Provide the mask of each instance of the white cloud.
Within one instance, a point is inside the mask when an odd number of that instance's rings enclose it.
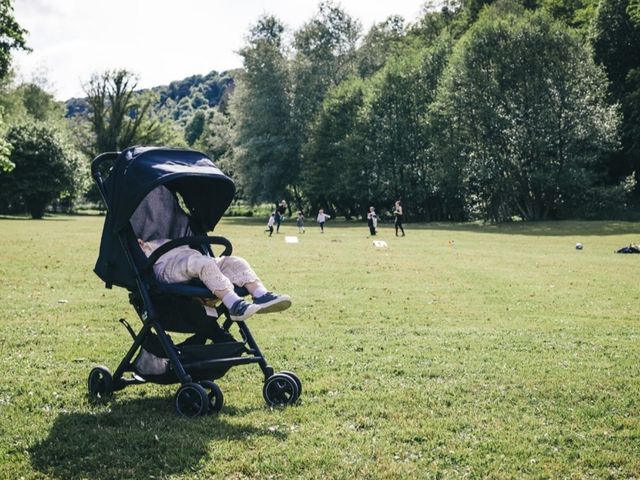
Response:
[[[178,0],[17,0],[14,5],[16,18],[21,25],[29,31],[28,44],[34,51],[29,54],[19,52],[13,57],[21,75],[28,80],[35,72],[44,70],[57,98],[62,99],[83,95],[82,82],[88,81],[92,73],[117,68],[126,68],[138,74],[141,88],[165,84],[195,74],[205,74],[212,70],[223,71],[241,66],[241,59],[236,53],[242,46],[249,27],[264,13],[275,14],[292,29],[297,29],[317,11],[318,2],[314,0]],[[392,14],[399,14],[410,20],[416,19],[423,3],[419,0],[397,0],[393,2],[378,2],[362,0],[342,0],[341,5],[347,12],[361,21],[365,29]]]

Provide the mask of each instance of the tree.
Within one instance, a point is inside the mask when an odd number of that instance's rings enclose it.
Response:
[[[383,22],[373,25],[364,37],[362,43],[357,51],[358,71],[361,77],[365,78],[371,76],[382,68],[389,57],[398,53],[399,45],[405,34],[404,29],[404,19],[399,16],[395,15],[389,17]]]
[[[201,136],[193,146],[202,151],[212,158],[220,169],[233,178],[237,176],[235,169],[236,168],[233,156],[233,136],[232,121],[230,117],[224,114],[217,109],[213,109],[210,113]]]
[[[299,158],[301,150],[307,139],[308,128],[321,105],[327,91],[348,78],[357,74],[356,43],[359,37],[361,29],[360,23],[352,18],[343,10],[330,1],[322,1],[319,6],[319,11],[313,18],[294,34],[294,42],[295,56],[292,63],[293,93],[292,114],[294,130],[294,146],[296,154]]]
[[[20,50],[31,51],[26,45],[25,37],[28,32],[18,24],[13,15],[13,9],[11,0],[0,0],[0,80],[5,79],[9,73],[11,62],[11,50]]]
[[[234,153],[236,177],[248,199],[254,201],[279,199],[289,186],[295,185],[298,170],[296,166],[291,143],[290,85],[288,67],[282,45],[283,26],[279,20],[271,16],[263,16],[251,30],[248,39],[248,44],[239,52],[243,58],[244,70],[239,77],[230,108],[232,120],[235,124]]]
[[[444,207],[445,200],[437,184],[433,157],[430,151],[431,133],[425,121],[429,107],[435,97],[437,85],[449,55],[452,41],[446,34],[432,48],[421,48],[411,51],[407,49],[402,57],[392,58],[381,71],[372,78],[364,114],[367,128],[366,138],[367,154],[370,164],[368,168],[368,189],[371,198],[385,205],[393,205],[394,200],[401,198],[404,202],[405,212],[414,218],[435,219],[451,219],[456,216]]]
[[[64,109],[61,103],[55,100],[54,96],[35,83],[23,83],[16,88],[16,95],[20,98],[25,110],[27,116],[37,121],[44,122],[48,121],[53,122],[60,120],[64,117]]]
[[[136,144],[153,144],[163,139],[164,133],[161,124],[151,117],[149,110],[153,100],[151,91],[145,95],[136,95],[134,91],[137,85],[137,81],[134,75],[126,70],[115,70],[105,72],[101,74],[94,74],[84,89],[89,107],[89,119],[92,134],[85,147],[87,153],[93,157],[99,153],[110,151],[119,151]]]
[[[11,172],[0,174],[0,189],[3,198],[1,203],[10,207],[24,206],[34,219],[42,218],[46,207],[55,200],[77,196],[86,184],[87,173],[86,164],[63,139],[53,126],[36,121],[13,125],[8,131],[7,138],[12,145],[11,160],[16,166]]]
[[[185,128],[185,139],[188,145],[191,146],[200,138],[203,132],[205,126],[206,116],[204,110],[197,110],[190,121]]]
[[[46,79],[39,78],[27,83],[21,84],[14,88],[5,86],[0,97],[0,135],[4,135],[6,130],[3,124],[10,125],[32,121],[47,122],[61,132],[66,132],[68,128],[64,118],[64,109],[61,103],[55,100],[53,96],[40,85],[46,85]],[[7,171],[14,167],[9,160],[11,145],[5,140],[0,140],[0,171]]]
[[[478,211],[482,217],[494,220],[509,220],[514,214],[530,220],[560,216],[571,206],[577,209],[589,207],[583,200],[589,197],[597,183],[596,171],[605,153],[616,147],[618,116],[616,109],[606,104],[606,79],[578,38],[544,14],[523,12],[520,8],[502,5],[499,12],[492,8],[485,9],[479,19],[457,44],[440,86],[433,111],[442,134],[433,138],[441,142],[442,163],[460,164],[469,193],[470,208]],[[585,210],[574,210],[579,216]]]
[[[621,138],[622,149],[609,158],[609,173],[611,182],[615,182],[635,171],[638,179],[640,176],[640,22],[633,17],[633,3],[628,0],[602,0],[598,7],[592,30],[592,42],[596,61],[604,66],[610,81],[609,89],[613,101],[620,103],[622,114]]]
[[[13,9],[11,0],[0,0],[0,82],[4,82],[10,76],[11,54],[12,50],[30,50],[26,45],[25,37],[28,32],[18,24],[13,15]],[[9,171],[14,168],[14,164],[10,161],[9,156],[11,152],[11,145],[4,139],[0,137],[0,173]],[[4,131],[2,119],[4,113],[0,107],[0,134]]]
[[[0,138],[0,175],[4,172],[10,172],[15,166],[10,160],[11,149],[11,145],[7,142],[4,139]],[[2,127],[1,123],[0,127]]]
[[[309,200],[314,211],[318,208],[329,208],[347,217],[356,216],[362,208],[366,208],[369,199],[367,187],[368,181],[368,157],[365,153],[363,133],[360,118],[365,96],[365,82],[359,79],[352,79],[342,83],[329,91],[309,131],[309,139],[303,150],[304,165],[303,174],[303,187],[306,196]]]

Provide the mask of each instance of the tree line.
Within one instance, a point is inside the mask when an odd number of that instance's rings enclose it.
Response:
[[[26,49],[25,32],[14,20],[10,0],[0,0],[0,25],[5,42],[0,44],[0,212],[28,211],[39,218],[48,206],[71,209],[81,197],[98,201],[88,176],[88,161],[100,152],[120,150],[134,144],[161,144],[196,148],[210,155],[239,185],[239,198],[249,202],[276,202],[283,198],[300,210],[311,211],[321,208],[348,218],[361,218],[371,204],[384,212],[398,199],[403,200],[406,215],[413,220],[491,220],[612,217],[626,213],[639,199],[637,184],[640,141],[640,9],[636,0],[495,0],[466,0],[426,7],[420,18],[410,24],[395,15],[363,32],[361,24],[332,1],[321,2],[315,15],[294,33],[273,15],[262,15],[251,28],[241,52],[244,67],[233,75],[195,76],[159,89],[138,90],[136,75],[123,69],[98,73],[84,84],[86,98],[72,101],[73,116],[47,92],[45,78],[16,86],[11,82],[10,55],[13,50]]]
[[[612,216],[628,208],[634,198],[638,167],[640,84],[640,16],[628,0],[568,2],[465,1],[427,10],[420,20],[407,26],[400,17],[391,17],[362,35],[360,24],[332,2],[322,2],[316,15],[294,34],[289,44],[283,24],[273,16],[263,16],[253,27],[241,52],[244,63],[230,107],[231,131],[227,156],[246,197],[254,201],[280,198],[282,193],[300,207],[323,208],[348,217],[363,216],[369,205],[390,208],[394,200],[402,199],[409,218],[428,220],[464,220],[479,218],[493,221]]]

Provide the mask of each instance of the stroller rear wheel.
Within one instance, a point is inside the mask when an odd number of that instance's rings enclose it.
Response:
[[[295,403],[299,397],[299,390],[296,382],[290,375],[283,373],[277,373],[266,379],[263,389],[263,396],[266,402],[270,406],[282,406]]]
[[[296,402],[298,400],[302,393],[302,384],[300,379],[294,372],[290,371],[282,371],[278,373],[289,375],[287,376],[289,376],[294,380],[298,388],[298,397],[296,398]]]
[[[212,381],[205,380],[198,383],[208,391],[209,407],[208,412],[209,414],[216,413],[216,414],[220,412],[224,403],[224,397],[222,391],[218,385]]]
[[[91,371],[88,378],[88,392],[90,401],[95,402],[103,401],[111,397],[113,390],[113,378],[108,368],[104,366],[96,366]]]
[[[206,391],[201,385],[194,383],[188,383],[181,386],[176,393],[174,401],[175,408],[178,415],[190,418],[205,415],[209,409],[209,398]]]

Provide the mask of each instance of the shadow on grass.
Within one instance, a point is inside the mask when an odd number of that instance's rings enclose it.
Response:
[[[84,216],[82,215],[68,215],[46,215],[40,219],[34,219],[29,216],[2,215],[0,215],[0,220],[21,221],[28,221],[36,223],[39,222],[48,222],[53,221],[57,222],[66,221],[71,221],[71,217],[76,216]]]
[[[83,217],[96,218],[105,217],[105,212],[96,211],[98,212],[83,212],[61,213],[46,213],[42,219],[33,219],[29,214],[18,214],[12,215],[4,214],[0,214],[0,220],[30,221],[36,222],[41,221],[69,221],[74,218]]]
[[[112,402],[98,413],[63,413],[57,417],[47,437],[29,449],[32,466],[43,475],[61,479],[82,479],[86,478],[106,480],[117,478],[165,478],[187,472],[196,472],[210,460],[209,442],[215,441],[243,441],[249,436],[267,435],[285,437],[285,433],[262,430],[246,423],[226,422],[225,408],[222,415],[188,419],[177,417],[165,398],[145,398],[122,403]]]

